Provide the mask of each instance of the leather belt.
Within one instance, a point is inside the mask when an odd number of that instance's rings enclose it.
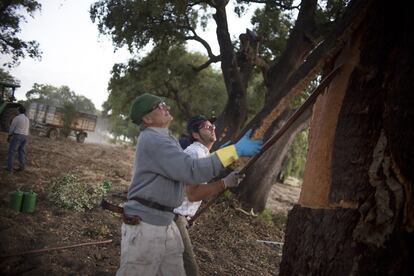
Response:
[[[134,217],[128,216],[124,214],[122,215],[123,221],[125,224],[134,225],[138,225],[141,221],[142,220],[138,217]]]
[[[101,202],[101,206],[102,208],[122,215],[123,222],[126,224],[133,225],[138,225],[141,221],[141,219],[142,218],[125,215],[123,207],[118,206],[108,202],[107,201],[103,199]]]
[[[135,197],[133,197],[129,199],[132,200],[133,200],[138,202],[147,207],[155,209],[162,211],[165,211],[173,213],[174,207],[170,207],[162,205],[158,203],[141,198]]]

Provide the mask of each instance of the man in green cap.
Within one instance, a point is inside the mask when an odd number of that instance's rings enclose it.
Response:
[[[259,152],[262,146],[262,141],[249,139],[251,130],[243,136],[236,144],[222,148],[205,158],[195,159],[183,151],[175,137],[170,134],[168,128],[173,118],[169,112],[169,108],[161,97],[146,93],[135,99],[131,107],[130,114],[131,120],[142,128],[137,142],[135,160],[132,179],[128,191],[128,200],[124,205],[124,222],[122,226],[121,259],[120,267],[116,275],[185,275],[183,264],[183,243],[178,229],[174,221],[174,208],[180,206],[184,197],[185,184],[189,185],[206,182],[216,177],[227,167],[241,156],[251,157]]]

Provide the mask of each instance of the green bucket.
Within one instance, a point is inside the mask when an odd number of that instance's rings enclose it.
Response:
[[[25,192],[23,197],[22,212],[28,213],[32,213],[35,211],[37,194],[33,192]]]
[[[23,192],[19,191],[15,191],[10,194],[10,199],[9,206],[10,208],[15,210],[19,212],[21,210],[23,198]]]

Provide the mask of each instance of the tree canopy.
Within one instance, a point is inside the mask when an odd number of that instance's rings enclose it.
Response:
[[[223,110],[226,99],[224,84],[221,74],[215,70],[211,68],[206,69],[201,72],[194,71],[188,64],[192,62],[201,62],[207,58],[199,53],[187,53],[183,47],[156,47],[146,57],[139,61],[135,59],[131,59],[127,64],[115,64],[112,71],[112,77],[109,84],[110,95],[104,105],[104,113],[114,117],[121,116],[120,119],[125,119],[128,115],[129,107],[132,100],[139,95],[145,92],[151,92],[167,99],[168,104],[172,107],[172,112],[174,119],[171,129],[177,133],[182,133],[185,129],[185,121],[195,114],[204,114],[208,116],[219,113]],[[117,129],[121,126],[116,119]],[[135,136],[136,132],[129,135]]]
[[[220,62],[227,95],[227,104],[219,119],[219,130],[228,129],[228,135],[232,136],[237,135],[248,119],[247,90],[253,77],[255,67],[261,70],[266,86],[267,98],[276,93],[272,87],[277,82],[282,81],[274,77],[272,85],[267,81],[272,75],[268,70],[277,71],[277,67],[271,65],[281,61],[287,66],[284,70],[291,70],[298,66],[298,60],[303,61],[301,57],[323,39],[323,35],[333,27],[336,18],[342,14],[347,1],[335,0],[320,1],[320,5],[316,5],[316,0],[304,2],[295,7],[292,0],[268,1],[233,1],[234,12],[242,17],[248,9],[252,7],[255,11],[251,21],[255,26],[254,30],[248,30],[239,36],[239,40],[233,42],[228,31],[227,13],[226,9],[230,1],[181,1],[177,0],[169,1],[158,0],[154,1],[137,1],[99,0],[92,5],[90,11],[92,21],[96,23],[100,32],[111,37],[116,47],[127,46],[132,53],[137,53],[145,47],[151,45],[158,47],[169,47],[182,45],[187,41],[192,40],[198,42],[205,48],[208,58],[200,63],[200,60],[191,62],[195,69],[201,70],[214,62]],[[205,39],[199,35],[198,31],[203,29],[213,20],[217,26],[216,33],[220,48],[220,53],[213,53],[211,47]],[[294,28],[294,11],[299,11],[299,25],[296,32]],[[288,40],[293,36],[290,49],[290,55],[284,54]],[[280,74],[279,78],[285,81],[288,73]],[[290,56],[296,56],[295,62]],[[304,41],[303,45],[298,40]]]
[[[34,0],[6,0],[0,2],[0,53],[3,55],[7,55],[11,57],[11,61],[4,64],[6,66],[11,67],[19,64],[19,60],[28,56],[32,58],[41,58],[41,51],[39,47],[39,43],[33,40],[31,41],[24,41],[17,36],[21,30],[20,27],[21,23],[26,21],[26,19],[22,12],[26,12],[29,16],[33,16],[36,11],[41,9],[41,4]]]
[[[0,81],[2,81],[10,83],[19,83],[19,81],[13,77],[10,73],[2,68],[0,68]]]
[[[46,104],[63,107],[68,104],[72,104],[77,111],[92,113],[96,113],[96,109],[94,105],[91,100],[82,95],[78,95],[67,86],[56,87],[51,85],[43,84],[39,84],[35,83],[32,88],[32,89],[27,92],[26,95],[28,102],[34,101],[39,102]]]

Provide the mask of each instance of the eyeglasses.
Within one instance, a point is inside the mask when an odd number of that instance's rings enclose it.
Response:
[[[210,125],[205,124],[205,125],[199,127],[199,130],[204,129],[211,131],[213,131],[217,128],[216,127],[214,124]]]
[[[149,113],[155,110],[156,109],[166,110],[170,110],[170,108],[165,102],[161,102],[157,104],[147,113]]]

